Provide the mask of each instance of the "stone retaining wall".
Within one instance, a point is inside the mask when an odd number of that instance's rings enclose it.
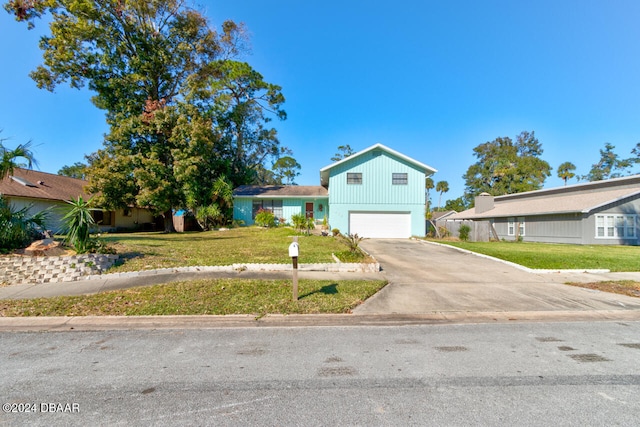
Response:
[[[79,280],[85,276],[100,274],[112,266],[119,257],[118,255],[94,254],[82,254],[84,255],[35,257],[17,256],[0,257],[0,283],[17,284],[29,284],[53,282],[67,282]]]
[[[65,256],[33,257],[16,256],[0,257],[0,284],[28,284],[79,281],[115,277],[129,277],[161,274],[169,272],[207,272],[224,271],[228,272],[255,271],[292,271],[292,264],[261,264],[247,263],[222,266],[208,266],[182,267],[107,274],[102,274],[118,260],[118,255],[86,254],[85,255]],[[299,271],[356,272],[380,272],[380,263],[343,263],[335,258],[336,263],[316,264],[299,264]]]

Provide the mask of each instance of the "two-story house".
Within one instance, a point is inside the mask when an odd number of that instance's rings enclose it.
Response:
[[[241,186],[234,190],[234,219],[242,220],[248,225],[253,224],[258,209],[270,209],[281,221],[290,222],[291,215],[304,212],[306,216],[319,220],[326,218],[331,228],[338,228],[342,234],[352,234],[372,238],[389,238],[417,236],[425,236],[425,178],[437,171],[433,168],[380,144],[376,144],[361,151],[325,167],[320,170],[320,186]]]

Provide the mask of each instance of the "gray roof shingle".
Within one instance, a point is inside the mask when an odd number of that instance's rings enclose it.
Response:
[[[620,200],[640,196],[640,175],[634,176],[562,187],[494,197],[494,208],[482,213],[475,213],[475,207],[453,215],[446,218],[452,220],[499,218],[517,216],[574,213],[588,213],[597,208],[611,204]]]
[[[233,192],[234,197],[281,197],[285,198],[290,197],[328,197],[328,192],[326,188],[321,186],[308,186],[286,185],[271,185],[265,186],[249,185],[238,186]]]
[[[64,201],[74,199],[81,195],[84,199],[90,198],[89,194],[85,192],[84,188],[88,183],[83,180],[32,170],[16,168],[12,175],[15,179],[10,176],[5,177],[0,183],[0,194],[10,197],[19,197],[37,199],[55,200]]]

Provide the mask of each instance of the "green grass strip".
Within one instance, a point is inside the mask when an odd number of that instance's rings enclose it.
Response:
[[[0,300],[0,316],[99,316],[114,315],[125,316],[148,315],[208,315],[253,314],[257,316],[279,313],[284,314],[347,313],[386,285],[385,281],[350,280],[344,281],[299,280],[299,300],[293,302],[291,280],[208,279],[105,292],[93,295],[74,296],[20,300]]]

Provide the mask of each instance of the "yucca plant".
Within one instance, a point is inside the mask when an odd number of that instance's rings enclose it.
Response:
[[[96,224],[91,214],[92,211],[97,209],[91,207],[92,199],[86,201],[80,196],[75,200],[66,201],[70,206],[67,207],[66,213],[62,219],[64,225],[63,232],[65,235],[64,242],[71,246],[79,253],[84,253],[90,248],[90,235],[93,228]]]

